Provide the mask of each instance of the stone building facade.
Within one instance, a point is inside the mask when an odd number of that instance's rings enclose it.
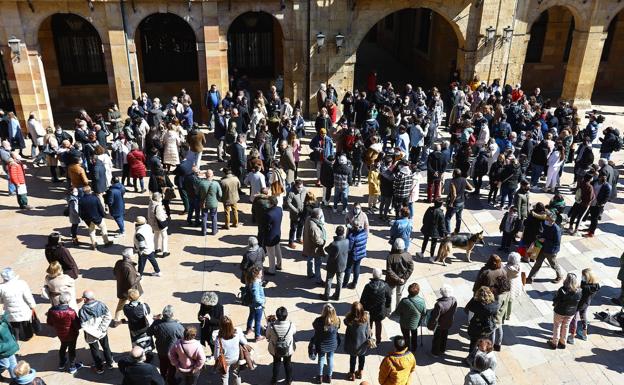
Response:
[[[262,76],[269,78],[283,77],[285,97],[302,100],[311,114],[317,109],[313,99],[320,82],[332,83],[341,94],[354,87],[360,45],[387,16],[409,9],[427,8],[431,19],[401,27],[404,32],[419,24],[418,40],[428,48],[425,54],[402,48],[399,59],[405,66],[420,65],[430,69],[427,77],[443,83],[452,66],[459,70],[463,79],[504,80],[508,83],[523,83],[527,89],[537,86],[553,91],[583,107],[590,106],[594,91],[617,92],[624,81],[624,67],[619,64],[624,45],[624,4],[619,0],[268,0],[199,0],[162,2],[154,0],[109,1],[103,0],[0,0],[0,46],[4,94],[21,120],[34,111],[47,125],[84,107],[90,112],[105,112],[108,103],[115,102],[123,112],[133,98],[144,92],[160,96],[164,104],[183,87],[192,95],[196,114],[205,119],[204,95],[211,83],[226,91],[234,62],[248,66],[250,71],[267,67]],[[161,35],[164,24],[176,32],[175,36]],[[19,39],[19,50],[9,47],[9,39]],[[383,67],[386,58],[382,56],[371,59]],[[266,31],[260,27],[270,15],[271,24]],[[317,46],[319,32],[325,36],[324,46]],[[336,35],[345,36],[341,48],[336,45]],[[388,45],[397,36],[381,36]],[[488,30],[494,30],[492,39],[488,39]],[[260,31],[255,34],[246,33],[247,29]],[[163,54],[169,48],[171,55]]]

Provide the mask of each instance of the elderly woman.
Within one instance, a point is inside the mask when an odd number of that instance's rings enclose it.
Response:
[[[485,265],[481,268],[477,276],[477,278],[473,286],[473,292],[476,292],[480,287],[485,286],[491,287],[495,284],[498,277],[501,276],[506,276],[506,272],[503,268],[502,261],[500,257],[496,254],[492,254],[489,258]]]
[[[224,306],[218,303],[218,295],[214,292],[205,292],[202,297],[200,303],[200,307],[197,316],[198,320],[200,323],[200,342],[202,346],[209,345],[212,355],[215,352],[213,335],[214,331],[218,330],[221,319],[224,314]]]
[[[137,185],[137,180],[139,183],[141,188],[140,193],[144,193],[145,191],[144,183],[143,178],[145,178],[147,173],[146,172],[145,160],[146,160],[144,153],[140,150],[138,145],[134,142],[132,145],[132,150],[126,157],[130,175],[133,179],[133,181],[135,192],[139,192]]]
[[[521,257],[519,253],[515,252],[511,252],[508,256],[507,264],[503,267],[506,272],[510,285],[509,301],[508,299],[507,304],[506,315],[505,319],[509,321],[512,311],[512,306],[515,300],[517,300],[524,291],[524,286],[522,282],[522,268],[520,263]]]
[[[438,298],[432,310],[427,324],[427,328],[434,331],[432,342],[432,348],[431,353],[435,356],[439,356],[445,353],[449,329],[452,327],[454,317],[457,307],[457,302],[453,295],[453,289],[449,284],[444,284],[439,291],[441,297]]]
[[[266,254],[263,248],[259,246],[258,239],[254,236],[250,236],[248,239],[248,245],[247,249],[243,255],[243,258],[240,264],[241,274],[241,283],[245,284],[246,278],[255,266],[261,270],[262,270],[264,261]]]
[[[168,236],[169,218],[166,212],[166,210],[162,202],[162,194],[158,192],[153,192],[148,206],[147,221],[152,228],[154,235],[154,245],[156,254],[162,253],[162,258],[169,256],[170,254],[168,247]]]
[[[348,230],[347,238],[349,241],[349,253],[342,287],[353,289],[356,287],[360,273],[360,267],[362,260],[367,256],[367,243],[369,232],[369,223],[367,215],[363,212],[359,202],[353,205],[352,211],[346,215],[346,222]],[[352,271],[353,273],[353,281],[349,283]]]
[[[481,286],[475,293],[473,298],[469,301],[464,310],[473,313],[473,317],[470,319],[467,332],[470,338],[469,354],[465,361],[466,363],[471,364],[474,357],[476,344],[479,339],[485,337],[489,337],[494,331],[496,327],[495,318],[499,308],[499,304],[496,300],[494,295],[488,286]]]
[[[166,131],[163,135],[162,140],[164,149],[163,156],[163,162],[167,169],[168,172],[171,166],[176,166],[180,163],[179,152],[178,148],[179,148],[181,142],[179,134],[175,126],[169,124]]]
[[[554,312],[553,327],[553,333],[551,339],[548,340],[548,344],[551,349],[565,349],[566,346],[568,330],[571,320],[575,314],[582,296],[582,290],[580,290],[580,283],[575,273],[568,273],[561,288],[559,288],[553,299]]]
[[[152,322],[152,317],[150,313],[150,307],[145,303],[140,302],[140,292],[136,289],[128,289],[128,297],[129,303],[123,306],[123,311],[128,321],[128,326],[130,334],[132,346],[139,346],[150,356],[153,352],[155,346],[151,336],[148,335],[147,331]]]
[[[392,291],[396,290],[396,300],[394,303],[394,307],[398,306],[402,296],[403,287],[413,272],[414,268],[412,257],[406,249],[406,246],[402,238],[396,238],[386,262],[386,282]]]
[[[19,278],[13,269],[9,267],[2,270],[0,274],[3,282],[0,286],[0,300],[4,309],[4,315],[12,326],[12,333],[17,340],[26,341],[32,338],[33,331],[31,322],[34,308],[36,304],[31,291],[27,283]]]
[[[49,167],[53,183],[57,183],[61,181],[58,177],[58,165],[57,154],[56,154],[59,149],[59,143],[56,137],[54,128],[48,127],[46,130],[46,134],[43,139],[43,144],[45,149],[44,152],[46,156],[46,161]]]
[[[73,278],[63,273],[63,269],[60,263],[56,261],[52,261],[47,269],[47,273],[43,287],[43,296],[49,299],[52,306],[59,306],[60,295],[64,293],[68,294],[70,298],[68,305],[75,310],[78,310],[76,299],[75,286],[75,282]]]
[[[420,287],[418,283],[414,282],[408,288],[408,296],[402,299],[399,303],[396,311],[399,315],[399,321],[402,334],[412,353],[416,354],[417,344],[417,330],[422,318],[425,317],[426,309],[426,305],[424,299],[419,295],[420,291]]]

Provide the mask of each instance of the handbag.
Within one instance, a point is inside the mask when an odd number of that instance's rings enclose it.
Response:
[[[223,375],[227,373],[229,365],[228,365],[224,354],[223,343],[221,338],[219,338],[219,354],[216,360],[215,361],[215,369],[219,374]]]
[[[157,225],[160,230],[162,230],[166,229],[169,225],[169,220],[168,216],[164,221],[159,220],[156,214],[156,211],[157,207],[155,207],[154,212],[154,218],[156,219]]]
[[[527,250],[526,253],[527,257],[531,259],[532,260],[536,260],[541,250],[542,246],[542,244],[537,240],[535,240]]]
[[[33,333],[39,335],[42,331],[42,326],[40,321],[34,309],[33,309],[32,313],[31,322],[31,326]]]
[[[309,358],[311,361],[315,361],[317,360],[317,356],[316,345],[314,341],[314,337],[312,337],[308,345],[308,354]]]

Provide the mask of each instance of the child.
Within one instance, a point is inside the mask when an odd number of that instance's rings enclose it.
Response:
[[[517,208],[514,206],[510,206],[509,210],[504,215],[499,226],[499,229],[502,233],[502,238],[501,245],[498,250],[509,252],[511,247],[511,244],[516,235],[520,230],[523,221],[519,218]]]
[[[587,268],[582,271],[582,278],[581,285],[582,295],[577,307],[577,311],[571,321],[570,328],[570,333],[567,339],[568,344],[574,344],[575,333],[578,338],[587,341],[588,329],[588,310],[592,300],[600,288],[598,281],[598,279],[594,273],[590,268]],[[577,324],[580,318],[581,328],[577,328]]]
[[[368,175],[368,183],[369,191],[368,206],[370,214],[374,214],[377,209],[377,203],[379,199],[380,193],[380,187],[379,164],[374,164],[376,165],[372,165]]]

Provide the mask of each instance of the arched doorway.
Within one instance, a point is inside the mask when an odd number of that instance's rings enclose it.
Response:
[[[156,13],[148,16],[139,24],[135,38],[141,88],[141,92],[147,92],[150,98],[158,97],[163,105],[167,104],[172,96],[179,95],[183,87],[191,96],[195,113],[199,113],[201,103],[198,70],[198,62],[196,36],[190,25],[183,18],[171,13]]]
[[[3,109],[5,111],[14,111],[14,104],[12,99],[8,82],[7,73],[4,64],[4,53],[0,50],[0,109]]]
[[[38,38],[51,106],[56,121],[61,123],[70,122],[80,108],[84,108],[91,114],[105,111],[106,105],[110,99],[108,82],[101,39],[95,27],[88,21],[82,17],[74,14],[62,14],[58,13],[50,16],[43,21],[38,32]]]
[[[597,76],[592,97],[592,100],[599,104],[606,101],[610,103],[624,104],[624,67],[621,59],[624,54],[624,9],[613,17],[607,28],[607,36],[604,44]]]
[[[246,89],[250,91],[258,89],[265,90],[274,83],[278,76],[283,76],[283,54],[283,35],[281,27],[272,15],[265,12],[248,12],[239,16],[233,21],[228,30],[228,69],[230,77],[230,89]]]
[[[536,87],[540,87],[543,95],[557,99],[561,94],[572,43],[575,22],[573,14],[564,6],[555,6],[543,12],[533,24],[530,29],[530,34],[522,77],[522,88],[527,92],[532,92]]]
[[[428,8],[416,8],[397,11],[387,16],[375,24],[368,32],[357,49],[356,58],[354,85],[357,90],[366,90],[368,77],[371,72],[376,71],[378,83],[390,81],[396,90],[403,90],[405,83],[411,83],[414,87],[419,86],[428,88],[433,86],[442,87],[449,83],[450,74],[456,67],[457,54],[460,44],[456,32],[451,25],[443,16]]]

